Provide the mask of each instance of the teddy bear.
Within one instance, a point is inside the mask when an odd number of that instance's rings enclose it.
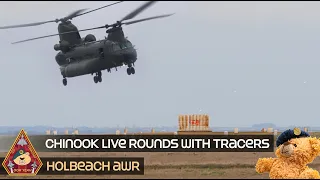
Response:
[[[311,137],[306,131],[302,131],[298,128],[294,128],[294,130],[290,129],[281,133],[276,142],[277,148],[275,152],[276,158],[259,158],[256,164],[256,172],[261,173],[269,172],[270,179],[320,179],[320,176],[318,171],[308,167],[307,164],[312,163],[315,158],[320,154],[320,139],[315,137]]]

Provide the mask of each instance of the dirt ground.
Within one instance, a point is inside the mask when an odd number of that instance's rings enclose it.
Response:
[[[45,176],[39,175],[33,178],[42,179],[51,178],[88,178],[92,179],[99,178],[123,178],[132,179],[141,178],[145,179],[160,178],[181,178],[185,179],[190,178],[197,179],[220,178],[237,178],[250,179],[255,178],[264,179],[268,179],[268,174],[257,174],[254,167],[256,162],[259,157],[274,157],[274,153],[250,153],[246,152],[240,153],[225,153],[221,152],[207,153],[110,153],[106,152],[100,153],[43,153],[39,152],[39,157],[78,157],[76,156],[89,157],[145,157],[145,175],[141,176],[111,176],[111,175],[100,177],[102,176]],[[320,158],[318,158],[309,166],[318,169],[320,168]],[[6,153],[0,153],[0,157],[4,157]],[[1,179],[9,178],[4,176],[0,176]]]

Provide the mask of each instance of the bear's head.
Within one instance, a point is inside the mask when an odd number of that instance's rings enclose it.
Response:
[[[278,158],[284,159],[284,158],[288,160],[299,164],[304,165],[311,163],[320,153],[320,139],[319,139],[315,137],[302,137],[300,138],[293,138],[286,142],[280,145],[277,149],[275,153]]]
[[[13,159],[14,163],[21,166],[29,164],[31,161],[30,153],[29,152],[25,152],[24,149],[21,149],[15,153]]]

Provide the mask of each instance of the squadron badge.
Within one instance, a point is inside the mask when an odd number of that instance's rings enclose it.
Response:
[[[27,135],[23,129],[22,129],[18,135],[16,139],[2,164],[5,169],[10,176],[33,176],[37,174],[40,169],[42,165],[42,163],[37,153],[33,147]]]

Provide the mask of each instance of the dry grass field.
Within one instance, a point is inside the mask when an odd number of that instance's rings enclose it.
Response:
[[[214,178],[223,179],[230,178],[253,179],[251,178],[260,179],[268,179],[268,174],[257,174],[254,167],[258,158],[263,157],[274,157],[274,153],[251,153],[246,152],[242,153],[231,153],[233,152],[225,153],[220,152],[208,153],[132,153],[134,152],[126,153],[110,153],[106,152],[98,153],[43,153],[39,152],[40,157],[55,157],[76,156],[109,157],[121,157],[125,156],[130,157],[145,157],[145,175],[141,176],[79,176],[42,176],[40,175],[33,178],[41,179],[68,178],[66,179],[77,178],[88,178],[92,179],[99,178],[125,178],[132,179],[141,178],[145,179],[160,178],[182,178],[205,179]],[[320,170],[320,158],[318,158],[309,166]],[[320,137],[320,133],[311,133],[312,136]],[[3,157],[7,154],[0,152],[0,156]],[[5,176],[0,176],[1,179],[8,178]]]

